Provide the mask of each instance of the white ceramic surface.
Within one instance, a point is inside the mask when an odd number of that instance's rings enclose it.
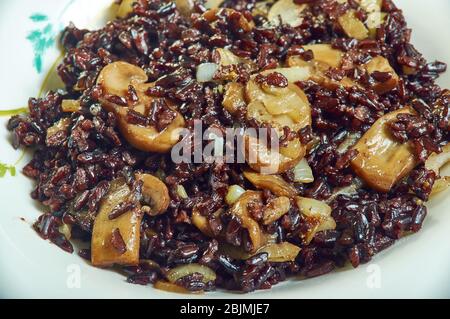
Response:
[[[28,156],[17,164],[17,174],[14,178],[8,174],[0,180],[0,297],[7,298],[174,298],[187,297],[163,292],[146,287],[127,284],[122,276],[112,271],[97,269],[89,265],[75,254],[68,254],[46,241],[40,239],[30,226],[39,214],[41,208],[29,198],[29,194],[32,189],[32,182],[19,173]],[[344,269],[319,278],[300,281],[294,279],[276,286],[271,291],[260,291],[246,295],[216,292],[201,296],[189,296],[189,298],[337,298],[450,297],[450,192],[448,191],[433,199],[428,205],[429,214],[420,233],[406,238],[374,258],[372,262],[357,269]],[[27,0],[7,1],[1,0],[0,5],[0,53],[1,95],[0,110],[25,106],[29,96],[36,96],[47,72],[51,67],[58,55],[55,44],[42,52],[42,69],[39,74],[31,41],[27,39],[31,31],[42,30],[50,23],[52,32],[40,34],[45,38],[71,21],[82,27],[94,27],[103,24],[112,0],[45,0],[35,1]],[[450,5],[449,0],[396,0],[397,4],[403,9],[410,26],[413,30],[413,43],[429,59],[437,59],[450,63],[450,25],[449,21]],[[21,152],[13,150],[5,126],[7,118],[0,116],[0,163],[16,164]],[[450,71],[438,80],[442,86],[450,88]],[[80,280],[79,288],[74,280],[79,274]]]

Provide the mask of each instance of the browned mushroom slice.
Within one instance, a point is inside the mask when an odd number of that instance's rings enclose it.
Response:
[[[296,131],[306,126],[311,124],[311,110],[309,102],[304,92],[299,87],[294,84],[290,84],[286,87],[277,87],[266,85],[260,85],[253,80],[251,80],[247,83],[246,90],[246,97],[249,102],[261,102],[264,106],[269,114],[273,116],[286,115],[292,120],[292,124],[288,126],[293,130]],[[275,119],[271,124],[275,127],[281,128]],[[284,123],[280,125],[285,126]]]
[[[281,21],[281,22],[289,25],[293,27],[297,27],[302,23],[303,19],[301,16],[301,14],[307,6],[306,4],[297,4],[292,0],[279,0],[275,2],[269,11],[267,17],[270,22],[277,24]]]
[[[175,3],[177,8],[181,15],[185,16],[186,17],[190,17],[190,16],[194,11],[194,4],[195,6],[194,0],[175,0]]]
[[[359,40],[363,40],[369,37],[369,32],[363,22],[357,18],[354,10],[350,10],[338,18],[338,22],[344,31],[347,36]]]
[[[247,164],[254,170],[266,174],[275,174],[285,172],[296,166],[299,161],[303,158],[306,152],[306,148],[300,142],[298,147],[294,147],[297,154],[295,157],[289,157],[282,154],[282,149],[281,148],[277,151],[268,148],[265,144],[260,142],[257,138],[247,135],[244,138],[244,151]]]
[[[338,49],[334,49],[330,44],[315,44],[311,45],[307,45],[303,46],[304,50],[311,50],[313,53],[314,59],[310,61],[304,61],[300,56],[292,56],[288,58],[287,63],[290,67],[301,67],[309,70],[309,79],[331,89],[335,89],[341,86],[350,87],[357,85],[353,80],[346,76],[339,81],[332,79],[325,74],[330,68],[338,68],[341,66],[344,53]]]
[[[167,186],[158,178],[149,174],[137,174],[136,179],[143,182],[142,188],[142,192],[144,203],[150,207],[149,215],[154,216],[159,215],[165,212],[169,206],[170,200],[169,192]]]
[[[243,174],[256,188],[261,189],[268,189],[274,194],[278,196],[282,196],[293,197],[297,195],[298,193],[297,189],[285,181],[281,176],[275,175],[265,175],[254,172],[246,170]]]
[[[130,209],[114,219],[110,219],[111,213],[121,204],[129,200],[131,192],[123,177],[112,181],[109,191],[100,203],[98,214],[95,219],[93,228],[91,246],[91,261],[94,266],[109,266],[113,264],[130,265],[137,265],[139,261],[140,233],[140,227],[142,216],[139,203],[133,203]]]
[[[114,112],[118,118],[118,124],[122,134],[128,142],[139,150],[164,153],[170,150],[172,146],[178,142],[182,130],[185,125],[184,119],[180,113],[176,111],[170,101],[166,101],[169,108],[174,114],[174,119],[168,126],[161,131],[158,131],[155,126],[132,124],[128,122],[128,110],[131,109],[145,117],[153,99],[144,93],[152,85],[145,82],[148,78],[144,70],[131,64],[124,62],[115,62],[106,66],[101,72],[98,78],[97,82],[103,89],[104,94],[114,95],[121,97],[126,97],[130,85],[136,90],[139,100],[135,105],[129,106],[124,106],[116,104],[105,98],[101,98],[102,106],[111,112]]]
[[[388,192],[398,181],[404,177],[418,164],[412,148],[412,144],[408,142],[403,144],[394,139],[389,131],[388,124],[396,119],[398,114],[404,113],[411,114],[413,113],[410,108],[404,108],[393,112],[389,113],[378,119],[353,148],[358,151],[358,155],[352,160],[351,165],[354,171],[371,187],[379,191]]]
[[[244,96],[245,94],[245,89],[243,85],[239,83],[235,82],[231,82],[226,85],[225,89],[224,98],[222,104],[225,109],[232,115],[236,113],[239,109],[247,107]]]
[[[399,78],[394,69],[392,68],[387,59],[381,56],[377,56],[368,61],[364,66],[368,73],[372,75],[375,73],[373,72],[383,73],[381,74],[387,78],[380,81],[376,81],[372,88],[379,94],[383,94],[390,91],[395,88],[398,84]]]
[[[369,32],[369,37],[373,39],[376,37],[376,31],[384,21],[388,13],[382,12],[382,0],[357,0],[360,6],[367,14],[367,18],[365,22]]]
[[[216,55],[218,59],[218,64],[223,66],[227,66],[242,63],[251,63],[251,60],[249,60],[239,57],[229,50],[228,49],[218,48],[219,49],[215,49],[214,55]]]
[[[264,207],[263,218],[263,225],[267,225],[271,224],[279,219],[283,216],[289,211],[290,207],[290,201],[288,197],[282,196],[281,197],[277,197],[269,201],[269,203]]]
[[[255,80],[251,80],[247,83],[246,90],[246,98],[249,103],[247,107],[247,118],[253,119],[262,124],[267,124],[275,130],[280,138],[283,133],[283,129],[287,127],[296,132],[306,126],[311,124],[311,110],[309,102],[305,94],[299,87],[294,84],[290,84],[286,87],[276,87],[263,84],[258,84]],[[245,143],[245,153],[247,162],[252,169],[262,173],[262,169],[268,168],[272,170],[272,174],[282,172],[292,168],[302,159],[307,149],[300,143],[299,139],[290,140],[287,145],[281,145],[278,150],[273,150],[262,144],[264,143],[259,144],[258,139],[254,137],[246,136]],[[278,169],[273,172],[273,168]]]
[[[344,54],[342,51],[334,48],[329,44],[315,44],[311,45],[306,45],[302,47],[306,51],[311,50],[314,56],[314,60],[318,62],[324,63],[331,67],[336,68],[340,67],[341,65]]]
[[[229,212],[233,215],[237,217],[240,221],[243,228],[247,229],[252,246],[252,252],[255,252],[265,244],[265,238],[261,229],[258,223],[251,216],[249,210],[249,206],[253,204],[262,204],[262,193],[255,191],[246,191],[239,199],[231,208]]]

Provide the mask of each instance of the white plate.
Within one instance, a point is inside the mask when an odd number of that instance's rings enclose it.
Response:
[[[0,178],[0,297],[57,298],[147,298],[186,297],[126,283],[124,277],[112,271],[97,269],[89,265],[75,254],[68,254],[46,241],[40,239],[30,226],[40,213],[40,207],[30,199],[29,194],[32,189],[32,182],[19,173],[27,159],[23,159],[16,164],[17,176]],[[260,291],[246,295],[217,292],[201,296],[215,298],[255,298],[380,298],[403,297],[450,297],[450,204],[449,191],[433,199],[428,205],[429,213],[422,231],[403,240],[374,258],[372,262],[357,269],[346,269],[318,278],[301,281],[294,279],[276,286],[271,291]],[[0,43],[1,97],[0,110],[24,106],[29,96],[36,96],[47,72],[59,54],[54,45],[41,52],[33,51],[32,43],[27,38],[31,31],[41,31],[41,43],[47,38],[54,39],[55,32],[71,21],[82,27],[100,27],[109,13],[107,9],[113,0],[40,0],[0,1]],[[449,0],[397,0],[398,5],[403,8],[409,25],[413,30],[413,43],[427,58],[450,62],[450,48],[447,42],[450,38],[449,12],[450,4]],[[7,120],[4,116],[0,121],[0,163],[15,164],[22,153],[12,149],[5,126]],[[450,87],[450,71],[438,81],[443,87]],[[36,63],[36,56],[42,59],[41,73]]]

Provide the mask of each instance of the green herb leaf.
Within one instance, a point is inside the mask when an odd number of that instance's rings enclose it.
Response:
[[[5,177],[7,172],[12,176],[16,176],[16,170],[15,166],[11,165],[3,164],[5,163],[0,163],[0,178],[1,178]]]
[[[28,108],[24,107],[22,108],[13,109],[7,110],[0,110],[0,116],[12,116],[21,114],[26,113],[28,112]]]
[[[48,18],[45,14],[39,13],[35,13],[30,16],[30,19],[34,22],[38,22],[47,21],[48,19]]]

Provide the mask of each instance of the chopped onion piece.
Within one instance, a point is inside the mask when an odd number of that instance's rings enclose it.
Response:
[[[439,176],[443,175],[441,170],[444,166],[450,162],[450,143],[442,147],[442,152],[439,154],[434,153],[429,157],[425,163],[425,167],[430,170],[432,170]],[[450,176],[443,176],[442,178],[436,179],[431,192],[430,196],[433,196],[447,189],[450,185]]]
[[[437,194],[442,192],[450,187],[450,177],[442,177],[444,178],[437,179],[434,184],[432,190],[430,194],[430,196],[433,196]]]
[[[66,238],[68,240],[72,239],[71,238],[71,229],[72,229],[71,225],[65,224],[63,224],[58,228],[59,232],[63,234]]]
[[[245,191],[241,186],[237,185],[231,185],[228,189],[228,191],[225,199],[228,205],[231,205],[235,203]]]
[[[352,132],[348,134],[344,141],[340,143],[337,149],[337,151],[339,154],[343,154],[347,152],[349,148],[350,148],[356,144],[360,138],[361,137],[361,133],[359,132]]]
[[[438,154],[434,153],[431,155],[425,163],[425,167],[430,170],[432,170],[437,174],[439,175],[440,173],[441,168],[445,165],[450,162],[450,143],[448,144],[442,148],[442,152]]]
[[[331,203],[337,196],[342,195],[349,195],[349,196],[357,193],[359,189],[363,186],[363,182],[362,180],[358,178],[354,178],[351,185],[343,187],[339,189],[330,196],[326,201],[326,203]]]
[[[205,283],[216,280],[216,274],[213,270],[206,266],[199,264],[194,263],[192,264],[181,265],[169,270],[167,273],[167,279],[172,283],[176,283],[176,281],[184,277],[196,273],[200,273],[203,277],[202,281]]]
[[[270,262],[283,262],[294,261],[301,249],[297,246],[288,242],[283,242],[278,244],[275,243],[269,244],[261,248],[258,252],[259,253],[265,252],[268,253],[268,257]]]
[[[225,1],[223,0],[206,0],[204,5],[206,9],[214,9],[220,7],[220,5]]]
[[[298,194],[298,190],[290,184],[285,181],[281,176],[277,175],[267,175],[261,174],[247,170],[243,172],[244,177],[248,179],[256,188],[261,189],[267,189],[277,196],[293,197]]]
[[[312,170],[307,161],[304,157],[294,168],[293,170],[294,176],[294,181],[300,183],[310,183],[314,182],[314,178]]]
[[[269,202],[266,206],[264,210],[263,217],[263,225],[267,225],[271,224],[276,221],[283,216],[289,211],[290,207],[290,201],[288,197],[281,196],[283,197],[279,197],[275,198]]]
[[[195,294],[203,293],[203,291],[190,291],[187,289],[178,285],[174,284],[170,282],[159,280],[154,284],[154,288],[156,289],[174,293],[190,294],[197,293]]]
[[[61,107],[63,112],[73,113],[79,111],[81,108],[80,101],[78,100],[62,100]]]
[[[250,253],[245,251],[242,247],[236,247],[229,244],[223,243],[220,246],[220,251],[234,259],[242,260],[246,260],[258,254],[263,253],[268,253],[268,261],[273,262],[286,262],[295,260],[297,256],[301,249],[297,246],[288,242],[283,242],[281,243],[270,243],[262,247],[254,253]]]
[[[304,244],[309,244],[314,237],[316,233],[322,231],[336,229],[336,223],[331,214],[332,210],[330,206],[324,202],[309,198],[301,197],[297,197],[297,205],[301,213],[304,215],[306,220],[309,227],[307,233],[302,235],[302,240],[306,243]]]
[[[187,199],[188,197],[188,195],[183,185],[178,185],[176,191],[179,197],[183,199]]]
[[[214,75],[218,69],[218,65],[214,63],[203,63],[199,65],[198,64],[196,76],[198,82],[208,82],[213,80],[214,76]]]

